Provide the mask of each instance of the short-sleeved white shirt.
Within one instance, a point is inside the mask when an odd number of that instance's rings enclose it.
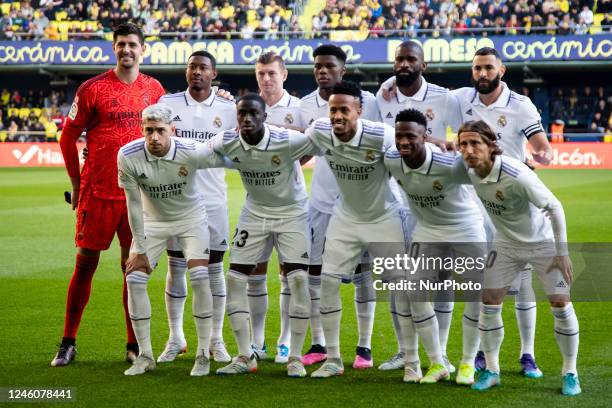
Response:
[[[312,126],[307,129],[306,133],[318,150],[318,154],[324,157],[339,187],[340,195],[340,200],[335,209],[336,213],[346,217],[355,222],[366,223],[372,223],[388,217],[399,204],[389,187],[389,174],[384,165],[384,153],[394,144],[394,129],[382,123],[359,119],[356,134],[351,140],[345,143],[341,141],[334,135],[331,123],[329,118],[315,120]]]
[[[484,229],[482,216],[472,197],[463,184],[470,183],[465,166],[460,156],[438,152],[434,151],[430,144],[425,144],[426,156],[424,163],[418,169],[411,169],[404,161],[394,146],[385,153],[385,165],[406,194],[412,212],[416,217],[417,221],[413,234],[413,240],[421,242],[469,242],[473,237],[480,236],[484,240]]]
[[[539,114],[536,108],[529,98],[518,94],[510,90],[506,84],[502,82],[503,90],[496,102],[486,107],[482,102],[475,88],[465,87],[452,91],[457,98],[461,107],[462,121],[484,120],[498,136],[498,142],[503,150],[503,154],[517,159],[524,162],[526,157],[525,146],[528,139],[537,133],[544,132]]]
[[[162,96],[159,102],[169,105],[173,110],[173,124],[176,128],[176,136],[187,138],[200,142],[206,142],[220,132],[237,127],[237,121],[236,108],[234,103],[223,98],[218,97],[212,92],[206,100],[199,102],[192,98],[188,91]],[[225,169],[207,169],[199,171],[196,177],[197,186],[203,193],[206,208],[211,209],[226,205],[227,199],[226,193],[227,187],[225,180]]]
[[[271,106],[266,105],[265,109],[267,114],[266,123],[277,126],[289,126],[299,128],[303,128],[307,126],[301,122],[300,107],[301,103],[299,98],[291,95],[285,90],[283,90],[283,95],[279,101],[275,105]]]
[[[334,176],[326,161],[319,158],[316,158],[312,178],[310,205],[314,207],[318,211],[329,214],[333,214],[333,208],[339,195],[339,189]],[[324,100],[319,94],[319,88],[301,99],[301,119],[304,126],[309,126],[317,119],[329,117],[329,112],[328,101]],[[362,91],[363,106],[361,118],[376,122],[381,122],[380,114],[375,97],[372,93],[366,91]]]
[[[468,174],[480,199],[496,228],[495,241],[511,244],[520,243],[533,243],[553,240],[554,238],[551,221],[539,210],[555,203],[556,199],[552,193],[541,181],[533,171],[520,161],[505,155],[496,156],[490,174],[484,178],[479,177],[473,169],[469,169]]]
[[[442,140],[446,140],[446,133],[449,125],[455,132],[461,124],[461,114],[459,104],[456,98],[448,89],[429,83],[422,77],[421,88],[412,96],[406,96],[397,88],[396,94],[391,101],[386,101],[383,97],[382,89],[386,86],[386,82],[381,86],[376,95],[377,102],[383,122],[391,126],[395,127],[395,118],[400,111],[407,109],[416,109],[423,113],[427,119],[427,136]]]
[[[196,185],[195,179],[198,169],[224,166],[224,161],[222,157],[214,153],[209,146],[189,139],[171,137],[171,146],[167,154],[161,158],[150,153],[146,146],[145,138],[141,138],[129,143],[121,148],[117,157],[119,178],[119,186],[125,189],[140,189],[143,205],[143,218],[145,222],[178,222],[182,223],[205,218],[206,210],[204,204],[205,200],[200,189]]]
[[[236,130],[228,130],[218,135],[210,142],[214,151],[224,156],[240,174],[245,189],[247,193],[245,208],[258,217],[280,219],[294,217],[305,213],[307,196],[304,184],[296,174],[295,161],[304,156],[314,154],[313,145],[305,135],[299,132],[265,124],[265,133],[261,141],[256,145],[249,145]]]

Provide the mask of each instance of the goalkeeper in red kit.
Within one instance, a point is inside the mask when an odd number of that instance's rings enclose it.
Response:
[[[121,267],[124,272],[132,239],[123,190],[118,185],[117,164],[116,159],[119,148],[141,136],[141,112],[148,106],[157,102],[164,93],[164,89],[158,81],[139,72],[139,63],[145,48],[143,33],[138,26],[129,23],[119,25],[113,34],[113,50],[118,62],[114,68],[83,83],[78,89],[60,140],[60,144],[72,186],[72,208],[77,210],[77,220],[75,241],[77,247],[76,264],[68,289],[63,340],[55,357],[51,362],[51,366],[66,366],[76,357],[76,336],[84,309],[89,299],[92,279],[98,264],[100,251],[108,249],[116,232],[121,246]],[[123,301],[127,330],[127,360],[132,362],[138,354],[137,342],[132,329],[127,306],[127,294],[124,277]],[[81,173],[76,143],[83,131],[87,132],[88,157]]]

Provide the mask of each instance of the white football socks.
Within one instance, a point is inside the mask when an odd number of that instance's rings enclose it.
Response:
[[[340,289],[341,279],[327,275],[322,275],[321,284],[321,305],[320,309],[322,326],[326,343],[328,359],[340,359],[340,324],[342,312],[342,307],[340,295]]]
[[[504,329],[502,317],[502,305],[488,305],[482,304],[479,321],[479,325],[481,344],[481,348],[485,355],[487,369],[495,373],[500,373],[499,360],[499,353],[504,336]]]
[[[126,281],[128,293],[128,307],[133,329],[139,346],[140,354],[153,359],[153,355],[151,343],[150,330],[151,307],[147,289],[149,279],[149,275],[144,272],[138,271],[130,272],[126,277]]]
[[[555,337],[561,353],[563,357],[562,375],[569,373],[577,374],[576,363],[579,345],[579,325],[572,303],[568,303],[565,307],[550,307],[554,317],[554,325]]]
[[[223,330],[227,292],[226,291],[225,278],[223,272],[223,262],[218,262],[220,263],[209,264],[208,268],[210,288],[212,296],[213,310],[211,340],[223,340]]]
[[[412,302],[410,306],[412,313],[412,318],[415,328],[432,365],[435,364],[443,364],[442,353],[440,343],[438,322],[431,303],[427,302]]]
[[[358,329],[358,346],[371,349],[371,339],[373,330],[374,318],[376,303],[376,295],[373,284],[371,271],[367,270],[353,276],[353,281],[355,288],[355,305],[357,317]]]
[[[433,302],[433,306],[436,316],[438,324],[439,330],[440,347],[443,355],[447,355],[447,351],[446,351],[454,307],[454,302],[449,302],[437,301]],[[445,297],[451,296],[452,291],[448,292],[443,293]]]
[[[521,340],[521,348],[520,355],[529,354],[535,358],[534,345],[536,327],[537,305],[535,301],[535,295],[532,284],[532,277],[531,268],[523,270],[520,274],[521,278],[519,292],[516,296],[515,301],[515,312]]]
[[[186,270],[187,266],[184,258],[168,256],[168,272],[166,277],[165,300],[169,329],[169,341],[183,345],[186,341],[183,329],[183,315],[187,294]]]
[[[310,296],[308,288],[308,275],[306,270],[293,270],[286,275],[287,282],[291,292],[288,314],[290,317],[290,352],[289,356],[299,358],[303,347],[308,328],[311,306]]]
[[[310,327],[311,333],[311,344],[313,345],[318,344],[322,346],[326,345],[321,322],[320,306],[321,304],[321,276],[309,275],[309,290],[311,301]]]
[[[267,275],[250,275],[248,278],[247,294],[251,321],[252,337],[252,344],[259,349],[262,349],[265,343],[265,322],[268,306],[267,279]]]
[[[462,322],[462,345],[463,351],[461,363],[468,364],[472,366],[474,365],[474,360],[480,344],[480,335],[478,327],[478,319],[479,319],[481,303],[477,302],[466,302],[464,305],[464,312]]]
[[[251,356],[252,352],[250,343],[249,322],[249,304],[247,296],[247,288],[248,276],[242,273],[236,271],[230,270],[227,275],[227,314],[238,345],[239,354],[247,357]]]
[[[281,321],[280,320],[281,327],[280,334],[277,343],[279,345],[284,344],[288,346],[291,336],[291,332],[289,310],[292,298],[292,292],[286,276],[280,275],[280,290],[279,305]]]
[[[213,312],[213,304],[211,291],[209,281],[208,268],[204,266],[198,266],[189,269],[191,287],[193,292],[192,309],[194,319],[198,338],[198,348],[195,356],[203,355],[208,359],[210,349],[209,349],[211,333]]]

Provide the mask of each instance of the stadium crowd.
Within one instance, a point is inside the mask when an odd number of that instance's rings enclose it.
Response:
[[[309,29],[299,23],[292,0],[240,0],[236,1],[212,0],[27,0],[19,2],[1,2],[0,39],[35,39],[64,40],[74,36],[83,39],[101,39],[120,23],[131,21],[142,25],[149,39],[171,39],[200,38],[230,39],[234,38],[253,39],[302,38],[301,32]],[[310,36],[328,39],[330,31],[353,30],[363,34],[360,38],[466,35],[477,29],[483,35],[523,34],[538,33],[550,35],[587,34],[594,27],[602,27],[602,31],[609,31],[612,24],[612,0],[370,0],[328,0],[325,9],[313,17]]]
[[[473,34],[476,28],[479,35],[512,35],[537,33],[551,35],[586,34],[595,23],[601,26],[610,26],[612,19],[612,1],[606,0],[581,0],[432,0],[425,1],[412,0],[328,0],[326,8],[313,18],[313,30],[320,38],[326,30],[350,30],[369,31],[369,38],[415,36],[434,37]],[[599,15],[596,22],[595,12]]]
[[[10,91],[4,87],[0,93],[0,142],[57,142],[59,133],[62,129],[70,107],[66,99],[65,91],[52,91],[48,93],[42,91],[36,92],[31,89],[23,94],[18,90]]]

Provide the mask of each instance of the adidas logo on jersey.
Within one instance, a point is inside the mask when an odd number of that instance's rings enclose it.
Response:
[[[470,108],[467,112],[466,110],[466,115],[473,115],[472,109]]]
[[[330,151],[328,148],[325,152],[325,155],[332,155],[331,149]]]
[[[392,119],[393,117],[392,113],[390,112],[388,112],[386,116],[386,118]]]
[[[309,254],[306,252],[302,254],[301,257],[303,259],[309,259]]]
[[[146,179],[148,178],[145,173],[141,173],[139,176],[140,179]]]
[[[563,288],[567,287],[566,283],[563,281],[559,281],[557,285],[555,286],[558,288]]]
[[[233,161],[231,162],[240,163],[240,161],[238,157],[235,157],[231,160]]]
[[[181,121],[181,119],[179,115],[177,115],[171,120],[175,122]]]
[[[225,239],[219,244],[222,245],[227,245],[227,240]]]
[[[210,252],[208,248],[207,247],[204,251],[204,254],[209,255],[210,253]]]

